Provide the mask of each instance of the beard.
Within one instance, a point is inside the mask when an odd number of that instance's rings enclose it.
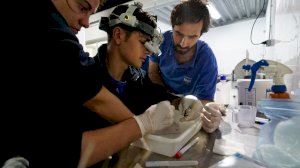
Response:
[[[194,46],[182,48],[180,45],[176,45],[174,46],[175,52],[175,53],[179,54],[184,55],[191,51],[194,47],[195,45]]]

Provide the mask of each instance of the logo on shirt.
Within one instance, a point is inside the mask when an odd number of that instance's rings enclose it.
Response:
[[[189,85],[191,82],[192,78],[187,76],[185,76],[184,75],[183,82],[185,85]]]

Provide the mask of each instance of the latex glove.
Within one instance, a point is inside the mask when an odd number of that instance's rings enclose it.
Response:
[[[222,116],[226,116],[226,108],[224,104],[219,104],[219,109],[222,115]]]
[[[5,162],[2,168],[28,168],[29,166],[29,161],[22,157],[14,157],[10,159]]]
[[[215,131],[219,126],[222,119],[220,109],[218,104],[214,102],[209,102],[204,106],[201,117],[202,123],[202,127],[206,132],[211,133]]]
[[[203,106],[201,102],[196,96],[191,95],[187,95],[182,98],[178,107],[179,110],[182,115],[185,116],[179,121],[189,121],[194,120],[199,117],[201,112],[202,112]]]
[[[136,120],[141,130],[141,132],[143,136],[148,133],[154,133],[154,132],[165,128],[172,125],[174,121],[174,119],[173,117],[175,108],[171,105],[169,101],[163,101],[159,103],[151,106],[142,114],[134,117]]]

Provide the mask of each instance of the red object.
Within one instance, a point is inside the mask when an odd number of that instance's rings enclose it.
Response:
[[[175,158],[180,158],[182,155],[180,151],[179,151],[175,154]]]

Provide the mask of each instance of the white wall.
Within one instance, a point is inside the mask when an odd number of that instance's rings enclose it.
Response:
[[[278,41],[274,46],[270,47],[268,53],[268,57],[280,62],[288,66],[293,70],[293,74],[285,76],[285,83],[287,86],[288,90],[294,90],[300,87],[300,0],[272,0],[275,12],[272,13],[276,14],[270,17],[273,19],[272,25],[272,29],[271,34],[274,39]]]
[[[223,26],[214,28],[210,28],[208,32],[203,35],[200,39],[206,41],[212,49],[217,59],[219,70],[219,74],[231,74],[236,65],[242,60],[246,57],[246,48],[249,52],[249,58],[256,61],[260,60],[264,54],[265,51],[263,45],[252,45],[250,41],[250,35],[252,24],[254,23],[254,19],[250,19],[252,20],[243,21]],[[265,40],[266,28],[265,18],[259,18],[256,22],[253,30],[252,37],[254,43],[259,43]]]

